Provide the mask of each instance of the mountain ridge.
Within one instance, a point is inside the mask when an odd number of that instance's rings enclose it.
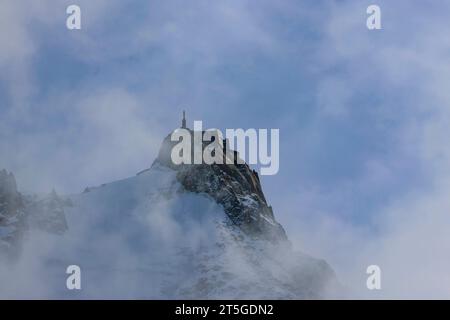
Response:
[[[16,265],[32,261],[33,269],[22,267],[32,274],[40,273],[36,284],[20,287],[16,284],[5,285],[0,291],[0,297],[27,297],[66,298],[75,297],[65,287],[64,271],[68,264],[79,264],[83,273],[84,290],[74,295],[79,298],[219,299],[223,298],[306,299],[325,298],[335,295],[339,287],[334,271],[325,261],[293,250],[284,229],[276,220],[262,190],[257,173],[246,164],[218,165],[174,165],[168,161],[170,147],[173,143],[168,135],[163,141],[158,155],[149,169],[139,172],[136,176],[87,189],[82,193],[61,198],[54,191],[44,199],[20,195],[22,201],[27,223],[35,226],[24,229],[28,236]],[[29,290],[33,287],[46,286],[45,292]],[[0,268],[0,280],[8,284],[7,280]],[[45,278],[45,284],[38,282]]]

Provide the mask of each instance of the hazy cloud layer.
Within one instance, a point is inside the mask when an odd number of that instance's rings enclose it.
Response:
[[[363,295],[370,294],[364,289],[366,264],[379,264],[384,272],[383,291],[375,295],[408,297],[429,296],[448,297],[450,261],[448,250],[450,239],[445,230],[450,224],[448,200],[450,171],[449,121],[449,75],[448,4],[440,3],[432,6],[420,1],[377,1],[382,10],[382,31],[368,31],[365,26],[367,1],[290,1],[279,3],[272,1],[198,1],[187,3],[183,1],[78,1],[83,13],[83,30],[71,33],[65,27],[65,1],[7,1],[0,3],[0,156],[0,166],[15,172],[22,190],[40,192],[54,187],[61,192],[78,192],[88,185],[94,185],[132,175],[151,163],[165,134],[178,123],[180,110],[188,109],[188,120],[201,119],[210,127],[254,127],[281,128],[280,174],[263,178],[263,187],[279,218],[298,247],[330,261],[342,278]]]

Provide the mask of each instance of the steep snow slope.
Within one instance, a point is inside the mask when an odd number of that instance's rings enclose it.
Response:
[[[21,259],[13,265],[0,267],[0,297],[59,298],[320,298],[325,296],[327,290],[335,285],[334,274],[326,263],[298,253],[293,253],[287,242],[277,243],[251,236],[234,223],[219,204],[209,195],[189,192],[179,182],[176,171],[155,162],[152,168],[134,177],[104,185],[70,197],[72,205],[66,208],[67,230],[63,235],[53,235],[37,230],[30,232],[24,246]],[[82,272],[82,291],[70,291],[66,289],[66,267],[72,264],[80,265]]]

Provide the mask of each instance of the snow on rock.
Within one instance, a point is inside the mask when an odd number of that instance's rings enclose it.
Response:
[[[69,203],[58,196],[54,190],[51,194],[44,196],[30,195],[23,195],[17,190],[17,186],[15,178],[13,174],[3,170],[0,173],[0,256],[5,255],[10,257],[16,257],[20,254],[21,246],[23,239],[29,230],[40,229],[51,233],[62,234],[67,228],[64,213],[64,209]]]
[[[68,228],[65,216],[65,208],[71,206],[71,203],[69,199],[65,199],[61,197],[53,190],[49,195],[41,196],[33,195],[24,197],[25,205],[25,211],[28,227],[39,229],[50,233],[63,234]]]
[[[9,173],[5,170],[1,170],[0,173],[0,255],[12,255],[17,251],[23,229],[24,219],[24,206],[22,196],[17,190],[15,178],[13,174]]]
[[[174,165],[171,160],[171,155],[172,146],[176,143],[171,141],[170,134],[163,141],[158,157],[154,163],[169,167],[177,171],[177,178],[184,188],[189,191],[208,195],[224,208],[225,212],[233,223],[240,227],[245,233],[254,237],[279,242],[287,242],[287,237],[283,228],[279,223],[275,221],[271,206],[268,205],[261,187],[258,174],[246,164],[220,164]]]
[[[83,193],[62,198],[54,193],[44,198],[28,197],[22,200],[28,220],[35,227],[29,228],[20,259],[10,266],[0,264],[0,298],[141,298],[158,299],[245,298],[249,299],[268,298],[278,299],[327,298],[339,288],[333,271],[326,262],[298,252],[294,252],[282,227],[277,221],[263,194],[257,174],[246,165],[199,165],[174,167],[167,162],[167,137],[159,156],[150,168],[130,178],[87,189]],[[82,290],[69,291],[66,287],[66,267],[74,264],[80,266],[82,273]],[[0,224],[0,237],[11,232],[4,224]]]

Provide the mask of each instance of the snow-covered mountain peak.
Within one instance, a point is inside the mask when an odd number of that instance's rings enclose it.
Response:
[[[326,262],[293,251],[285,233],[266,201],[257,174],[246,165],[183,165],[175,168],[165,161],[163,151],[152,166],[133,177],[87,189],[82,193],[62,198],[53,193],[44,199],[23,196],[27,221],[40,227],[28,228],[20,257],[12,267],[0,265],[0,297],[81,298],[324,298],[336,285],[335,275]],[[65,269],[72,264],[80,266],[83,276],[83,290],[78,292],[68,291],[65,285]],[[28,281],[11,282],[17,276]],[[165,139],[161,150],[167,147]]]

